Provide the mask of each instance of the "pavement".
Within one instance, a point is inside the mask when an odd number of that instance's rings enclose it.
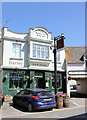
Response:
[[[87,112],[86,110],[87,104],[86,105],[87,98],[77,97],[71,97],[70,100],[70,104],[69,108],[66,108],[64,107],[60,109],[55,108],[52,110],[47,110],[32,112],[28,112],[28,110],[23,108],[23,107],[18,106],[14,106],[12,102],[4,102],[3,105],[0,110],[0,114],[2,118],[22,118],[26,116],[26,118],[37,118],[35,117],[39,118],[41,118],[50,117],[48,118],[54,117],[54,118],[58,116],[62,117],[66,116],[67,117],[71,116],[71,113],[73,117],[75,113],[77,115],[83,114],[84,117],[85,112]],[[62,113],[64,114],[61,114]]]

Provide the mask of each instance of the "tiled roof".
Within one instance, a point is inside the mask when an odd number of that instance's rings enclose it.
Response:
[[[81,59],[85,52],[86,54],[87,50],[87,47],[65,47],[65,54],[66,62],[71,63],[83,63],[83,59],[82,61]]]

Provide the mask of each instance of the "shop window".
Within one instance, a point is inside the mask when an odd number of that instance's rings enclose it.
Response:
[[[16,71],[11,71],[9,74],[9,88],[15,88],[20,87],[18,88],[23,88],[23,72],[19,71],[20,72]]]
[[[33,44],[33,55],[31,55],[35,58],[42,59],[48,59],[49,57],[49,47],[48,46],[44,46],[35,44]]]
[[[12,52],[14,58],[21,58],[21,44],[13,43],[13,47]]]
[[[62,78],[61,74],[58,74],[57,77],[57,88],[62,88]],[[52,84],[52,88],[55,88],[55,82],[54,77],[53,75]]]

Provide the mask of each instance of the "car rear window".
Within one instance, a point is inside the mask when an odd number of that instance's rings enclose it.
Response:
[[[53,94],[51,92],[47,91],[41,91],[36,93],[38,94],[36,95],[43,96],[53,96]]]

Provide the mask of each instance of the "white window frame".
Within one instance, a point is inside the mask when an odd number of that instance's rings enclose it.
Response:
[[[34,58],[41,59],[45,59],[49,60],[49,46],[37,44],[35,44],[33,42],[32,46],[33,50],[32,48],[32,57]],[[34,44],[36,46],[36,55],[34,57],[33,53],[34,47],[33,49]],[[48,55],[47,59],[45,56],[46,52],[46,46],[48,50],[47,49]],[[42,46],[44,49],[43,48],[44,53],[44,57],[42,57]],[[40,51],[40,57],[38,57],[37,50]],[[40,49],[38,47],[39,45]]]
[[[21,44],[17,43],[12,43],[12,52],[13,58],[21,58],[21,48]],[[20,45],[20,51],[19,49],[20,54],[19,52],[20,55],[18,57],[17,54],[17,48],[15,48],[16,54],[15,56],[14,53],[14,45]]]

